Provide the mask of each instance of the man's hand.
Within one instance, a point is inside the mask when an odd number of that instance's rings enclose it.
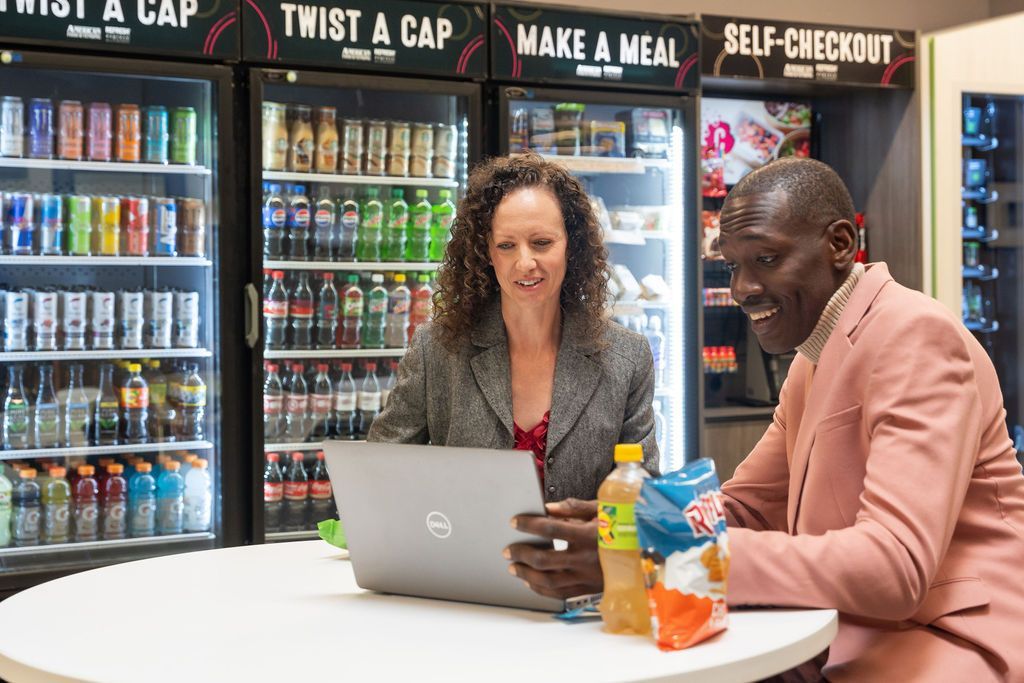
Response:
[[[548,516],[520,515],[513,518],[512,525],[521,532],[549,539],[561,539],[569,543],[566,550],[541,549],[524,543],[514,544],[504,550],[504,557],[512,561],[508,571],[528,583],[531,589],[542,595],[561,599],[603,591],[603,578],[597,553],[597,501],[566,500],[545,505]]]

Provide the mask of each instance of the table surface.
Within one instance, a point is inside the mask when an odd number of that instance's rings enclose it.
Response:
[[[120,564],[72,575],[34,587],[0,602],[0,678],[16,683],[80,681],[126,682],[197,681],[385,680],[502,681],[547,680],[578,681],[746,681],[768,676],[806,661],[830,645],[838,626],[834,610],[764,610],[731,612],[729,630],[687,651],[663,653],[646,637],[604,635],[597,621],[566,624],[544,613],[371,593],[356,587],[346,553],[318,540],[202,551]]]

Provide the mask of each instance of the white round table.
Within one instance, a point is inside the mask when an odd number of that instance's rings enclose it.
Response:
[[[356,587],[346,553],[318,540],[197,552],[126,563],[75,574],[28,589],[0,603],[0,678],[15,683],[82,681],[98,682],[301,681],[587,681],[749,681],[778,673],[812,658],[827,647],[838,629],[835,610],[767,610],[731,612],[729,630],[702,644],[680,652],[662,653],[649,638],[602,634],[599,621],[565,624],[543,613],[370,593]]]

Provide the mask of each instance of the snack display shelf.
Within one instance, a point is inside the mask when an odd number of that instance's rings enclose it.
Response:
[[[406,272],[411,271],[422,271],[427,272],[436,270],[442,265],[438,262],[369,262],[303,261],[274,260],[263,260],[263,268],[278,270],[340,271]]]
[[[211,540],[215,538],[214,534],[207,532],[187,532],[173,535],[156,535],[147,537],[61,543],[58,544],[0,548],[0,558],[17,555],[32,554],[51,554],[105,549],[115,547],[155,545]]]
[[[146,453],[166,451],[193,450],[209,450],[215,446],[212,442],[203,440],[193,441],[169,441],[140,444],[128,444],[97,446],[65,447],[33,449],[16,449],[0,451],[0,460],[10,460],[24,458],[45,458],[79,456],[83,457],[105,455],[131,453]]]
[[[201,166],[166,164],[90,161],[84,161],[53,159],[40,159],[1,157],[0,162],[0,168],[19,168],[49,170],[88,171],[138,174],[142,173],[157,174],[207,176],[211,175],[211,169]]]
[[[103,266],[127,266],[172,267],[212,267],[212,261],[206,258],[194,257],[152,257],[110,256],[48,256],[44,255],[22,256],[5,255],[0,257],[0,265],[9,266],[88,266],[92,267]]]
[[[277,181],[297,183],[330,183],[356,185],[375,185],[429,187],[444,188],[457,188],[460,184],[453,179],[445,178],[433,178],[390,176],[348,175],[313,173],[302,173],[279,171],[264,171],[262,176],[265,181]]]
[[[0,352],[0,362],[15,362],[53,360],[72,360],[76,361],[93,360],[99,360],[183,358],[209,358],[213,355],[210,350],[198,348],[174,348],[170,349],[120,349],[86,350],[38,351],[22,351]]]
[[[406,348],[387,348],[385,349],[309,350],[264,350],[263,355],[264,359],[297,359],[301,358],[320,359],[365,358],[392,357],[401,357],[406,353]]]

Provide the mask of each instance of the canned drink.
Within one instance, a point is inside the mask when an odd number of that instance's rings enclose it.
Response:
[[[53,106],[51,100],[46,98],[33,98],[30,103],[29,116],[29,154],[30,158],[49,159],[53,157],[54,150],[53,139],[54,135],[53,124]]]
[[[363,125],[361,120],[355,119],[343,119],[342,150],[342,174],[357,175],[361,174],[361,163],[363,152]]]
[[[93,102],[87,106],[87,158],[94,161],[110,161],[112,157],[112,114],[110,104],[103,102]]]
[[[24,152],[24,106],[21,97],[5,96],[0,104],[0,156],[7,157],[22,157]]]
[[[367,135],[365,148],[366,160],[364,167],[366,175],[385,175],[386,168],[388,130],[386,122],[379,120],[370,120],[367,125]]]
[[[455,125],[439,124],[435,127],[434,144],[433,171],[434,177],[443,178],[455,178],[458,156],[458,130]]]
[[[148,199],[144,197],[122,197],[120,201],[121,235],[124,239],[124,254],[132,256],[147,256],[149,252],[149,232]]]
[[[154,198],[152,210],[150,214],[152,223],[150,232],[152,241],[152,253],[156,256],[177,256],[177,209],[174,199],[168,198]]]
[[[14,255],[29,255],[33,254],[35,225],[34,216],[34,196],[29,193],[16,192],[8,194],[7,225],[5,239],[7,251]]]
[[[88,295],[88,311],[89,327],[93,349],[114,349],[115,296],[114,292],[102,291],[91,291]]]
[[[103,196],[92,198],[93,208],[94,237],[93,254],[118,256],[120,247],[120,202],[117,197]]]
[[[118,335],[120,348],[127,349],[143,349],[144,307],[144,293],[140,291],[119,291],[116,296],[116,306]]]
[[[171,162],[177,164],[196,165],[197,134],[197,115],[195,109],[190,107],[178,107],[173,110],[171,125]]]
[[[432,124],[416,123],[412,129],[412,140],[409,167],[409,175],[416,177],[432,177],[432,164],[434,152],[434,128]]]
[[[92,249],[92,232],[91,199],[88,195],[73,195],[68,198],[68,221],[67,250],[70,255],[90,256]]]
[[[72,100],[65,100],[60,103],[58,114],[57,145],[59,158],[67,160],[81,160],[83,155],[84,130],[83,125],[83,108],[80,101]]]
[[[33,328],[35,339],[35,350],[57,350],[58,295],[56,291],[34,290],[31,293],[31,301]]]
[[[39,253],[45,255],[61,255],[63,251],[63,201],[60,195],[47,193],[39,196]]]
[[[84,350],[86,346],[87,293],[83,291],[64,290],[59,292],[59,297],[64,343],[64,349],[69,350]]]
[[[4,346],[4,351],[28,351],[29,296],[26,292],[18,291],[6,291],[3,296],[4,312],[3,316]]]
[[[150,106],[144,108],[144,161],[148,163],[167,164],[169,160],[168,146],[169,138],[169,132],[168,113],[166,108],[162,106]]]
[[[162,291],[146,290],[144,294],[144,311],[145,325],[144,340],[147,348],[171,348],[172,334],[172,317],[173,295],[171,291]]]
[[[178,348],[197,348],[199,344],[199,293],[192,291],[176,291],[173,296],[174,332],[174,346]]]
[[[118,161],[125,162],[139,162],[141,155],[141,114],[138,106],[133,104],[122,104],[117,106],[116,156]]]
[[[178,254],[184,256],[201,257],[205,256],[205,203],[202,199],[190,198],[182,198],[177,201],[178,223]]]
[[[409,176],[410,142],[410,125],[406,122],[393,122],[390,124],[389,137],[388,156],[387,175],[394,176]]]

